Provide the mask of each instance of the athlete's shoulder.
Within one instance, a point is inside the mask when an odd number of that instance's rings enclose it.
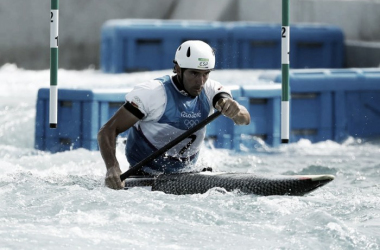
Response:
[[[162,82],[155,79],[143,82],[142,82],[134,86],[133,90],[126,95],[126,101],[134,103],[140,110],[145,116],[149,116],[154,110],[158,110],[163,107],[166,99],[165,89]]]
[[[172,82],[172,76],[168,75],[167,75],[160,77],[153,80],[161,82],[163,84]]]
[[[163,82],[158,79],[153,79],[151,80],[150,80],[136,84],[134,88],[134,89],[145,90],[150,91],[148,90],[156,91],[158,89],[162,88]]]
[[[213,90],[211,91],[220,92],[229,92],[220,82],[209,78],[206,83],[205,86],[206,89],[210,91]]]

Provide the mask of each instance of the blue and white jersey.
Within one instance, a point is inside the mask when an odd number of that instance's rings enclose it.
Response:
[[[227,93],[231,95],[230,91],[226,90],[220,83],[210,79],[205,83],[204,88],[199,96],[195,97],[191,97],[180,91],[172,81],[172,76],[167,75],[163,77],[137,85],[131,92],[126,95],[126,101],[130,103],[145,116],[131,128],[128,137],[126,151],[126,155],[130,164],[134,165],[148,156],[153,152],[162,147],[189,129],[205,119],[214,112],[213,97],[219,93]],[[180,170],[190,163],[195,162],[205,137],[206,128],[204,127],[166,152],[166,154],[146,166],[154,170],[168,173]],[[146,168],[144,170],[148,172]]]

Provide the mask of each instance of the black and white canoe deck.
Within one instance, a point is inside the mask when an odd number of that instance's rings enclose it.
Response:
[[[161,191],[169,194],[184,195],[189,194],[204,193],[213,188],[218,187],[223,188],[227,191],[231,191],[238,190],[243,193],[248,194],[252,194],[265,196],[274,195],[284,195],[301,196],[311,192],[320,187],[325,185],[334,179],[334,175],[290,175],[268,176],[259,175],[248,173],[219,173],[207,172],[171,174],[160,175],[157,177],[130,177],[125,180],[125,189],[136,187],[147,187],[154,191]]]

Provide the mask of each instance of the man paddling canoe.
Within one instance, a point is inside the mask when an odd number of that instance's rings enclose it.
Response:
[[[250,115],[246,108],[233,100],[230,91],[224,88],[219,82],[209,79],[209,75],[215,64],[215,55],[213,50],[208,44],[201,41],[186,41],[178,47],[175,54],[173,75],[169,75],[136,85],[132,91],[126,95],[126,102],[100,130],[98,134],[99,148],[107,169],[105,180],[106,186],[115,189],[122,189],[124,185],[120,178],[121,170],[116,157],[116,139],[117,135],[129,129],[126,148],[126,157],[131,166],[146,158],[155,151],[194,126],[212,114],[215,108],[225,116],[233,120],[236,125],[245,125],[250,123]],[[196,162],[205,136],[205,127],[204,127],[170,149],[164,154],[142,167],[138,174],[145,175],[154,175],[162,173],[173,173],[181,171],[187,166]]]

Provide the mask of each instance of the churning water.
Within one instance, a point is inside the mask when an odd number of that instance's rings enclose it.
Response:
[[[254,172],[260,174],[332,174],[337,177],[333,182],[304,197],[275,196],[265,197],[242,194],[215,189],[203,194],[177,196],[135,188],[128,191],[116,191],[104,187],[105,166],[99,153],[82,149],[52,154],[34,149],[35,106],[38,88],[49,87],[49,71],[27,71],[8,64],[0,67],[0,249],[203,249],[380,249],[380,142],[349,138],[345,142],[339,143],[328,141],[313,144],[306,140],[274,148],[263,145],[253,152],[236,153],[231,151],[213,148],[205,144],[199,160],[199,165],[212,167],[218,171],[241,172]],[[59,70],[59,88],[128,88],[139,82],[170,73],[170,70],[155,72],[109,75],[91,69],[80,71]],[[257,71],[214,71],[210,76],[226,84],[251,84],[257,76]],[[123,155],[124,147],[121,142],[117,148],[117,156],[125,172],[128,164]]]

